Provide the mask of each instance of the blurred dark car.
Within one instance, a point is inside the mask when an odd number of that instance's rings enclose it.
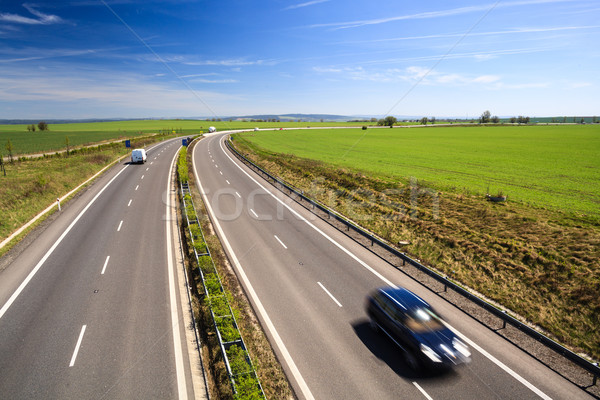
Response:
[[[404,288],[385,287],[377,289],[367,299],[366,308],[373,328],[384,333],[396,343],[403,351],[406,362],[411,369],[416,370],[423,368],[432,369],[438,367],[448,368],[460,364],[470,362],[471,353],[467,345],[458,338],[456,334],[443,323],[441,318],[430,305],[415,294]]]

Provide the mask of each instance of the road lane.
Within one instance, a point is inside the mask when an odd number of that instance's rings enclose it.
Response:
[[[0,392],[3,398],[181,398],[193,397],[191,384],[180,394],[174,351],[174,326],[179,330],[183,324],[178,316],[172,321],[173,298],[170,294],[168,269],[166,205],[163,200],[171,165],[180,142],[176,140],[159,144],[148,152],[156,162],[151,166],[121,164],[108,173],[114,180],[71,228],[0,319]],[[36,256],[30,257],[27,250],[12,261],[1,276],[23,276],[23,270],[31,270],[32,260],[41,259],[37,244],[48,250],[69,219],[61,215],[43,233],[28,247]],[[91,199],[87,192],[65,207],[65,215],[74,216],[70,209],[84,210],[80,203]],[[5,300],[11,288],[3,283],[0,293]],[[96,195],[101,188],[94,184],[87,191]],[[189,379],[190,371],[184,371],[184,377]]]
[[[517,381],[484,355],[474,351],[472,364],[446,374],[431,376],[419,376],[406,369],[398,351],[385,339],[375,334],[369,329],[364,310],[364,301],[367,293],[387,281],[408,287],[429,301],[462,330],[470,334],[474,330],[476,340],[492,346],[490,352],[500,359],[514,361],[506,363],[541,389],[539,393],[549,392],[553,398],[587,398],[587,395],[489,331],[433,294],[352,242],[346,237],[294,204],[290,212],[265,191],[273,191],[277,197],[282,195],[265,184],[261,186],[254,182],[226,155],[217,135],[202,140],[195,147],[194,162],[207,198],[242,267],[305,381],[316,398],[397,398],[399,390],[409,397],[420,398],[423,389],[434,398],[541,398],[533,390]],[[352,251],[349,255],[298,216],[311,220],[313,225]],[[336,306],[316,282],[321,282],[344,307]],[[286,250],[273,238],[275,234],[287,245]]]

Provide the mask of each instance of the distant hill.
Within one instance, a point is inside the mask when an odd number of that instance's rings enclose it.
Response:
[[[261,114],[259,115],[233,116],[229,117],[222,117],[221,120],[252,120],[250,119],[259,120],[272,120],[274,119],[282,121],[300,120],[304,122],[317,122],[322,120],[325,121],[348,121],[353,119],[353,117],[340,115],[326,114]]]

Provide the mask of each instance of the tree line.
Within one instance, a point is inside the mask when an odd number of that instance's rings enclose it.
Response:
[[[49,126],[46,122],[42,121],[37,124],[37,129],[35,124],[32,124],[27,126],[27,130],[31,132],[35,132],[37,130],[36,129],[40,131],[45,131],[49,130]]]

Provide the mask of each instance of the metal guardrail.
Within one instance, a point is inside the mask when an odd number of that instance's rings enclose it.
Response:
[[[202,231],[197,215],[196,209],[191,198],[191,194],[187,183],[181,183],[180,187],[182,203],[182,214],[184,215],[187,229],[191,239],[194,252],[205,295],[208,300],[211,317],[229,378],[234,393],[237,393],[235,378],[242,375],[252,374],[255,378],[263,398],[266,398],[255,369],[248,355],[248,351],[240,332],[232,309],[228,301],[219,275],[217,271]],[[239,346],[246,354],[245,360],[248,365],[249,369],[236,374],[232,371],[230,360],[227,351],[234,345]],[[214,274],[218,282],[217,294],[211,294],[214,290],[208,288],[201,262],[200,257],[210,257],[211,270],[210,272]],[[222,328],[218,322],[229,319],[232,326],[238,334],[233,340],[225,341],[222,334]],[[201,240],[204,245],[204,252],[199,252],[195,244],[194,236],[196,236],[192,230],[191,226],[197,226],[200,237],[196,240],[199,242]],[[228,311],[222,315],[215,315],[213,306],[220,301],[225,304]],[[190,219],[187,212],[189,206],[193,211],[194,218]],[[190,196],[189,201],[186,201],[186,195]]]
[[[442,275],[423,265],[364,229],[348,220],[333,210],[306,196],[302,192],[280,179],[270,174],[249,160],[235,149],[230,140],[226,140],[227,147],[243,162],[272,182],[279,185],[281,191],[287,190],[290,194],[294,193],[299,199],[328,214],[328,218],[333,218],[345,225],[347,230],[351,229],[365,238],[389,252],[402,260],[403,266],[407,263],[444,285],[444,292],[449,288],[456,292],[503,321],[503,329],[507,323],[534,339],[593,375],[593,382],[591,386],[595,386],[600,375],[600,368],[597,362],[593,363],[584,358],[529,326],[509,315],[504,311],[485,301]]]

